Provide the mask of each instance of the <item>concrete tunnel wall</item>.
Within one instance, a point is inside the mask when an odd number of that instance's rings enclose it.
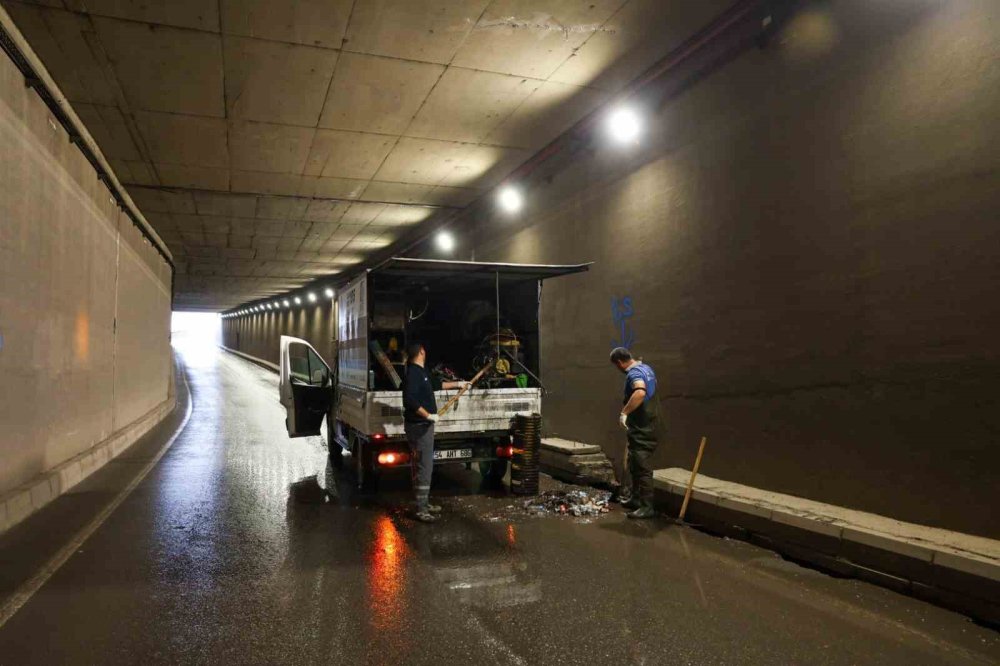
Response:
[[[109,192],[85,158],[7,57],[0,56],[0,221],[0,445],[0,497],[115,435],[167,401],[171,371],[170,334],[170,267],[114,203]]]
[[[589,273],[548,281],[543,291],[542,322],[545,430],[550,434],[600,444],[620,463],[625,441],[617,422],[622,379],[606,361],[611,347],[625,341],[659,372],[663,427],[654,467],[691,466],[701,435],[710,437],[702,470],[711,476],[924,524],[1000,538],[1000,526],[985,507],[995,504],[1000,422],[1000,247],[997,116],[1000,111],[1000,80],[995,33],[1000,5],[983,0],[912,0],[905,3],[812,3],[764,49],[749,49],[652,112],[638,147],[612,147],[598,135],[591,148],[557,156],[524,183],[526,207],[517,217],[485,214],[456,228],[459,249],[454,258],[538,263],[596,262]],[[240,329],[240,349],[275,362],[280,332],[309,338],[308,314],[263,315],[224,322],[226,344],[232,346]]]
[[[547,282],[543,292],[543,374],[552,390],[544,405],[547,432],[596,443],[620,458],[625,442],[616,422],[623,378],[607,363],[609,349],[624,338],[658,372],[664,428],[654,467],[691,466],[702,434],[710,438],[702,471],[715,477],[925,524],[1000,538],[1000,524],[986,507],[996,505],[1000,426],[1000,132],[1000,71],[996,38],[1000,3],[968,0],[910,1],[903,3],[815,3],[764,49],[752,48],[668,102],[649,121],[639,148],[612,147],[599,138],[592,153],[569,154],[525,185],[526,207],[516,220],[499,214],[477,220],[474,233],[457,240],[479,260],[555,263],[596,262],[588,274]]]
[[[327,362],[332,364],[336,348],[336,329],[335,302],[322,297],[317,303],[275,311],[268,311],[242,317],[222,320],[222,344],[226,347],[275,364],[279,364],[280,335],[287,335],[303,339],[310,343]]]

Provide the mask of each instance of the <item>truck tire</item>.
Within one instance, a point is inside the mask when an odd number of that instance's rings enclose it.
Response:
[[[482,475],[483,484],[489,487],[497,487],[501,486],[508,469],[508,460],[501,459],[492,461],[482,462],[479,463],[480,474]]]
[[[371,449],[365,440],[354,435],[352,449],[352,456],[355,462],[354,466],[357,482],[357,486],[360,490],[367,491],[374,491],[377,487],[377,471],[375,467]]]

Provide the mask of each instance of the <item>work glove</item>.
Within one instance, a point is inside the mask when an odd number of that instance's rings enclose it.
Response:
[[[626,429],[627,429],[627,416],[623,411],[620,415],[619,422],[622,427]]]
[[[436,423],[439,419],[439,415],[435,413],[434,413],[427,415],[427,420],[433,423]]]

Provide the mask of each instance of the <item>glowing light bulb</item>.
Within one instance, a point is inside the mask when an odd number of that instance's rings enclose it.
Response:
[[[638,115],[633,109],[622,107],[611,112],[607,120],[607,124],[609,132],[614,139],[621,143],[633,143],[637,141],[641,131],[641,123]]]

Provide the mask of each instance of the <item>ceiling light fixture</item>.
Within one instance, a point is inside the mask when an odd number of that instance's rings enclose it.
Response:
[[[301,305],[302,302],[300,297],[296,296],[294,298],[295,305]]]
[[[316,296],[314,292],[309,292],[307,295],[309,302],[314,303],[316,302]]]
[[[286,299],[285,298],[282,302],[283,306],[287,309],[290,305],[289,301]]]
[[[519,189],[512,186],[505,186],[500,191],[498,195],[498,200],[499,204],[504,211],[511,214],[519,212],[523,205],[523,197]]]
[[[633,109],[626,107],[619,107],[611,112],[607,119],[607,125],[610,135],[617,141],[621,143],[637,143],[641,130],[641,124],[639,116]]]
[[[455,246],[455,240],[451,233],[444,231],[437,233],[436,242],[439,249],[445,252],[451,252]]]
[[[329,287],[325,289],[325,296],[330,299],[334,299],[335,293],[333,289]]]

